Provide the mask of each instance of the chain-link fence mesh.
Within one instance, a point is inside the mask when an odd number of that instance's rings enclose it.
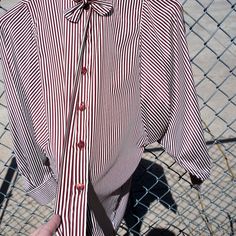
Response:
[[[158,235],[162,236],[169,235],[202,235],[233,236],[236,229],[236,218],[235,200],[236,194],[235,184],[236,148],[236,37],[236,0],[182,0],[185,16],[187,34],[191,58],[201,111],[202,119],[209,152],[213,161],[211,178],[203,183],[201,195],[191,186],[188,174],[181,169],[156,143],[147,149],[139,166],[134,176],[130,198],[130,203],[125,218],[120,227],[118,235]],[[53,203],[46,206],[40,206],[24,193],[20,177],[17,173],[15,160],[11,157],[12,147],[8,124],[3,80],[1,75],[0,80],[0,192],[0,220],[1,224],[0,235],[28,235],[32,230],[50,217],[53,211]],[[15,4],[17,0],[2,0],[0,11],[1,15]]]

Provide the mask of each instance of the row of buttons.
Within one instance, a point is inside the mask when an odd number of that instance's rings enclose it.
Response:
[[[82,113],[86,108],[86,106],[84,102],[82,102],[77,106],[77,110],[81,111]],[[82,183],[79,183],[75,185],[75,188],[79,191],[83,191],[85,187],[86,186]],[[77,146],[80,150],[84,148],[85,146],[85,142],[82,140],[80,140],[77,144]],[[86,75],[87,71],[87,68],[86,67],[82,67],[81,72],[82,75]]]
[[[84,111],[86,108],[86,106],[84,102],[82,102],[77,106],[77,110],[82,111]],[[86,67],[82,67],[81,72],[82,75],[85,75],[87,72],[87,68]]]
[[[81,112],[85,110],[86,108],[86,106],[84,102],[82,102],[77,106],[77,110],[81,111]],[[85,146],[85,142],[82,140],[81,140],[77,143],[77,147],[80,149],[83,149]],[[86,75],[87,71],[87,68],[86,67],[82,67],[81,72],[82,75]]]

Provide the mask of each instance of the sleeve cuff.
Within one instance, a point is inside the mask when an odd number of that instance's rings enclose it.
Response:
[[[52,177],[45,182],[39,186],[30,191],[27,191],[27,195],[30,196],[40,204],[43,205],[45,205],[50,202],[55,198],[57,189],[57,181]]]

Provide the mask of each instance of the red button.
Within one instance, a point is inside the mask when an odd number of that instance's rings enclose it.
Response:
[[[87,72],[87,68],[86,67],[82,67],[81,72],[84,76]]]
[[[78,110],[83,111],[86,109],[86,106],[84,102],[81,102],[79,106],[78,105]]]
[[[77,190],[81,191],[84,190],[85,186],[84,184],[80,183],[79,184],[75,184],[77,185],[75,186]]]
[[[78,144],[77,145],[79,149],[80,149],[84,148],[85,144],[84,141],[80,140]]]

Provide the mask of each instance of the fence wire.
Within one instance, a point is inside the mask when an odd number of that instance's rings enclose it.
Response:
[[[185,16],[187,36],[194,76],[196,84],[205,136],[210,154],[213,162],[211,178],[203,183],[201,194],[192,187],[188,174],[181,168],[156,144],[149,146],[144,153],[143,158],[133,177],[130,201],[125,217],[116,235],[123,236],[134,235],[163,236],[167,235],[172,236],[176,235],[187,236],[198,235],[203,236],[207,235],[214,236],[233,236],[236,231],[236,207],[235,203],[236,191],[236,167],[236,60],[236,0],[182,0]],[[46,206],[41,206],[24,193],[21,178],[18,174],[15,160],[12,156],[12,144],[9,131],[6,104],[4,94],[4,82],[0,74],[0,192],[0,235],[6,236],[17,235],[27,235],[38,226],[49,219],[53,212],[53,203]],[[0,10],[0,16],[15,4],[18,0],[2,0]]]

